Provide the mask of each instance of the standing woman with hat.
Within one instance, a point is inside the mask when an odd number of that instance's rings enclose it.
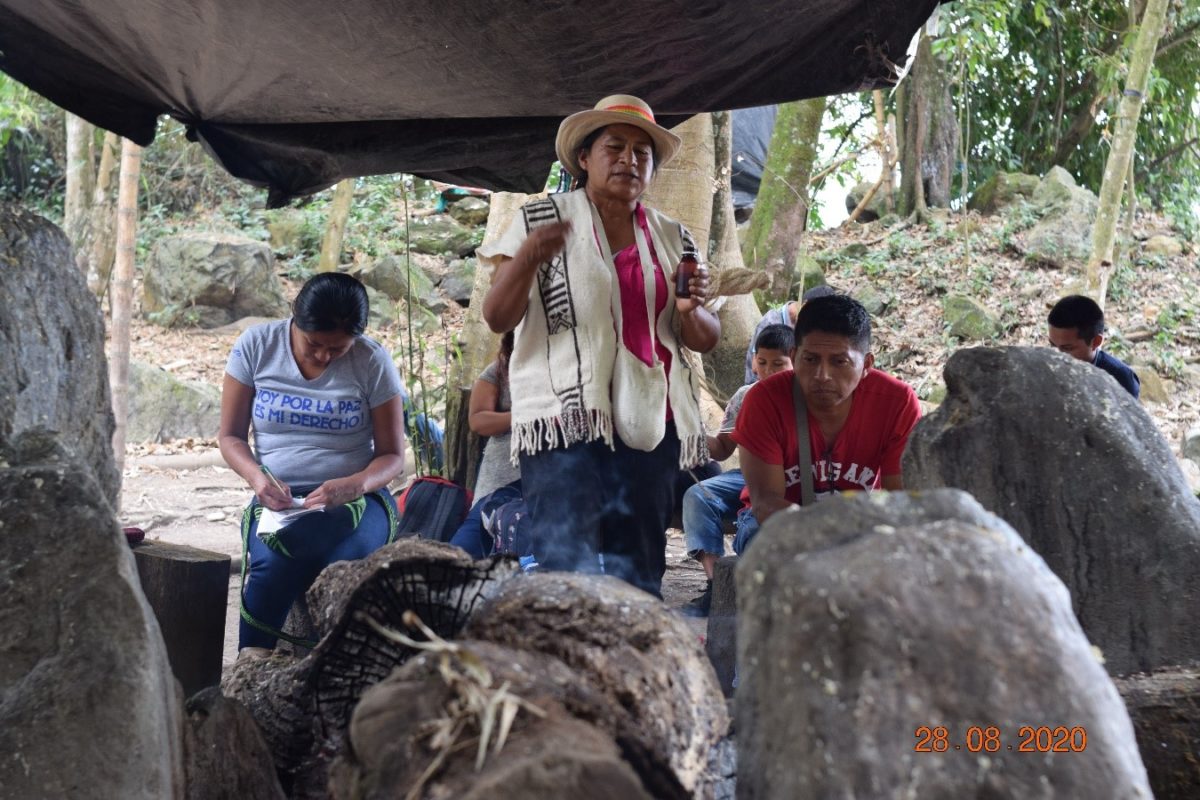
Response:
[[[683,346],[702,354],[717,345],[720,321],[703,306],[709,281],[702,264],[687,283],[687,296],[674,292],[677,265],[686,257],[702,263],[691,235],[681,224],[638,202],[657,168],[675,156],[681,139],[656,123],[649,105],[632,95],[614,95],[562,121],[556,141],[558,158],[580,188],[526,204],[503,237],[478,252],[496,267],[483,307],[483,317],[496,333],[516,332],[510,367],[513,457],[519,459],[524,491],[536,533],[538,562],[546,569],[610,573],[660,597],[665,563],[665,540],[677,471],[707,462],[707,445],[698,405],[698,379],[681,354]]]

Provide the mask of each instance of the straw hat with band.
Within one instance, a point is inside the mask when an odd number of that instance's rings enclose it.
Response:
[[[656,123],[652,110],[643,100],[634,96],[617,94],[606,97],[599,101],[593,109],[575,113],[565,118],[561,124],[556,139],[556,152],[559,160],[568,171],[578,179],[584,172],[578,162],[578,151],[586,137],[598,129],[614,124],[628,124],[643,130],[650,136],[655,150],[656,168],[666,164],[676,153],[681,144],[681,138]]]

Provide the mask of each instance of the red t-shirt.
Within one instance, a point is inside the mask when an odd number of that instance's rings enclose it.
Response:
[[[900,474],[902,456],[908,437],[920,416],[920,406],[913,389],[902,381],[872,368],[855,389],[849,416],[831,446],[826,442],[818,424],[810,412],[808,418],[813,470],[814,492],[819,495],[848,490],[871,490],[879,487],[882,476]],[[786,500],[801,503],[799,455],[792,391],[795,384],[793,371],[786,371],[757,382],[745,397],[732,437],[734,441],[768,464],[781,465],[785,468]],[[748,502],[748,489],[743,489],[742,500]]]

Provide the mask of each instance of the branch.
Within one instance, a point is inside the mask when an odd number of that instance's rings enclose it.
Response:
[[[1192,39],[1200,32],[1200,18],[1197,18],[1181,28],[1177,28],[1169,39],[1159,45],[1155,55],[1155,60],[1171,49]]]

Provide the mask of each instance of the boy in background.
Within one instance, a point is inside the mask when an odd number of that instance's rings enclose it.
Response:
[[[1121,361],[1100,349],[1104,341],[1105,322],[1103,312],[1096,302],[1087,296],[1072,295],[1063,298],[1055,304],[1048,317],[1049,339],[1052,346],[1060,351],[1077,359],[1088,362],[1112,375],[1122,387],[1136,399],[1140,396],[1140,380],[1134,371]]]
[[[745,482],[740,470],[734,469],[693,485],[684,493],[682,519],[688,555],[701,563],[708,581],[703,592],[681,608],[684,615],[703,618],[708,616],[712,597],[712,577],[715,562],[724,555],[724,522],[733,520],[742,505],[740,498]],[[792,369],[795,346],[793,329],[789,325],[777,324],[765,326],[755,339],[751,367],[756,381]],[[751,383],[740,388],[728,402],[720,428],[716,436],[708,436],[708,445],[711,458],[721,462],[733,454],[736,445],[731,437],[745,396],[755,384]]]

